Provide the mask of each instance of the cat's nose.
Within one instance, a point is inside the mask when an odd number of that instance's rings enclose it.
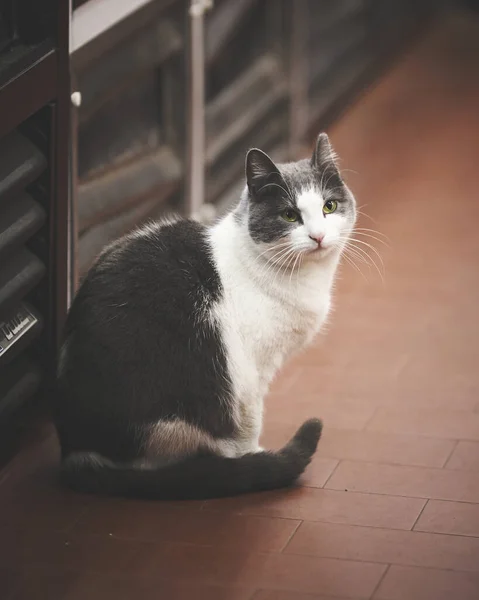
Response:
[[[315,235],[309,235],[310,238],[318,244],[318,246],[321,246],[324,236],[323,234],[319,234]]]

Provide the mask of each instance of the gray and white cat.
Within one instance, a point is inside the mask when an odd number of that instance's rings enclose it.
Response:
[[[326,133],[319,136],[312,159],[277,165],[259,149],[251,149],[246,156],[246,186],[237,207],[210,229],[188,219],[145,226],[110,245],[87,275],[70,309],[58,370],[55,417],[62,448],[62,479],[67,485],[86,492],[161,499],[206,498],[288,486],[295,482],[311,460],[321,434],[321,422],[316,419],[307,420],[288,444],[278,452],[267,452],[258,447],[263,417],[263,400],[273,378],[286,359],[306,346],[320,330],[330,310],[331,292],[340,256],[356,221],[355,198],[341,179]]]

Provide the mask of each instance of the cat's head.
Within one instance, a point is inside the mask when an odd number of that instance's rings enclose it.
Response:
[[[318,136],[315,149],[311,158],[288,164],[275,164],[262,150],[252,149],[246,155],[246,178],[247,182],[246,197],[242,204],[243,218],[251,238],[262,253],[269,248],[287,259],[299,254],[310,260],[318,260],[335,252],[339,254],[354,226],[356,216],[355,199],[341,178],[328,137],[324,132]],[[281,252],[282,248],[290,250],[289,254]]]

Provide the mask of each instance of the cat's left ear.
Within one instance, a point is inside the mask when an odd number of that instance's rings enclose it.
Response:
[[[336,162],[337,157],[332,147],[327,134],[323,132],[318,136],[315,148],[311,160],[311,166],[319,171],[323,171],[327,168],[334,168],[339,173]]]

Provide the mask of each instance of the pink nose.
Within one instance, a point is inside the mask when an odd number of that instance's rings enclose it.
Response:
[[[317,235],[312,235],[308,236],[314,241],[317,242],[318,246],[321,246],[321,244],[324,238],[324,235],[319,234]]]

